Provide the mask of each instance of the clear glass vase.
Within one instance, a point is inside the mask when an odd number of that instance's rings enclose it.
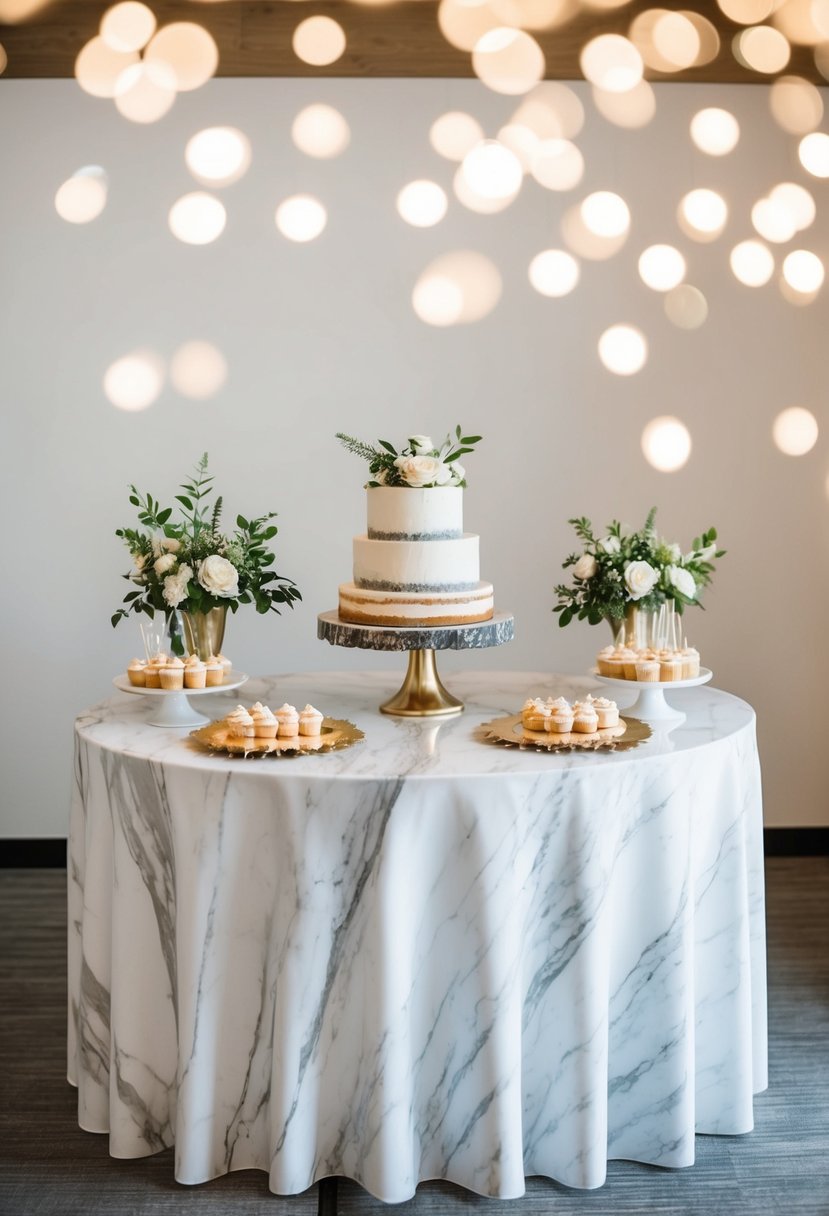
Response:
[[[185,649],[188,654],[195,653],[204,661],[212,655],[216,655],[221,652],[226,624],[227,606],[212,608],[207,613],[182,611],[181,616],[183,624]]]
[[[181,655],[184,653],[184,634],[181,614],[176,610],[165,613],[157,611],[152,619],[142,616],[139,623],[147,661],[158,652]]]
[[[678,646],[681,635],[680,620],[671,601],[667,601],[657,610],[642,610],[634,603],[628,604],[624,618],[606,617],[612,631],[614,645],[622,645],[634,648],[652,648],[658,650],[664,648],[674,648]]]

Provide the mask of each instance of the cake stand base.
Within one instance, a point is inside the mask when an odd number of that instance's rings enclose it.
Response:
[[[686,714],[671,707],[665,697],[662,687],[649,687],[639,684],[638,689],[639,694],[637,700],[630,706],[624,712],[643,721],[657,723],[662,722],[676,725],[685,720]]]
[[[208,717],[194,710],[184,692],[174,693],[159,699],[158,704],[153,707],[155,712],[147,720],[149,725],[168,728],[179,728],[205,725],[210,721]]]
[[[443,686],[437,670],[435,649],[423,649],[409,651],[407,672],[401,687],[393,697],[380,706],[380,711],[386,714],[407,717],[431,717],[456,715],[463,711],[463,703],[456,698]]]

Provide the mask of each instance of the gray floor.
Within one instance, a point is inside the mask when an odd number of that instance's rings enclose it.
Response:
[[[390,1210],[402,1216],[447,1216],[479,1210],[491,1216],[610,1216],[644,1212],[668,1216],[829,1215],[829,858],[778,858],[767,862],[770,982],[771,1086],[755,1103],[756,1130],[749,1137],[697,1138],[697,1163],[691,1170],[667,1171],[625,1162],[610,1163],[606,1186],[594,1192],[573,1191],[544,1179],[528,1179],[526,1197],[507,1203],[482,1199],[442,1183],[423,1184],[414,1200],[390,1209],[344,1179],[337,1186],[338,1216],[373,1216]],[[65,873],[46,870],[0,870],[0,1216],[193,1213],[256,1214],[311,1216],[319,1210],[316,1188],[299,1197],[281,1198],[268,1194],[265,1175],[247,1170],[191,1189],[173,1181],[172,1152],[136,1161],[116,1161],[108,1156],[106,1138],[81,1132],[76,1125],[74,1092],[65,1082]]]

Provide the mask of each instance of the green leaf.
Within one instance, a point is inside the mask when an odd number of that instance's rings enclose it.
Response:
[[[140,501],[137,496],[133,495],[129,495],[129,502],[136,507],[140,506]]]
[[[247,520],[241,515],[237,515],[236,519],[236,523],[238,528],[244,531],[248,530],[250,526]]]
[[[172,508],[167,508],[156,515],[157,523],[163,526],[171,516],[172,512]]]
[[[482,436],[466,436],[462,437],[459,437],[462,444],[476,444],[482,440]]]
[[[116,627],[123,614],[120,610],[111,616],[111,623],[112,627]]]
[[[191,499],[183,495],[176,495],[175,497],[177,501],[181,503],[186,509],[192,511],[193,509],[193,504]]]
[[[461,427],[458,425],[456,428],[456,437],[459,441],[461,438]]]
[[[396,449],[388,442],[384,440],[379,440],[380,447],[382,447],[393,456],[397,456]]]

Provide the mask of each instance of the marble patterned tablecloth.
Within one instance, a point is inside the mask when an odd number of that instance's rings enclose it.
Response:
[[[767,1086],[761,796],[753,711],[743,701],[707,687],[672,694],[689,716],[681,727],[623,754],[548,755],[484,745],[473,737],[480,722],[518,710],[527,694],[585,691],[589,679],[481,672],[446,681],[467,702],[466,714],[438,726],[381,716],[375,708],[396,686],[393,674],[318,674],[251,681],[243,700],[311,702],[362,727],[367,739],[348,751],[291,759],[235,760],[198,752],[184,733],[147,726],[145,701],[118,695],[77,719],[69,876],[69,1080],[77,1086],[80,1125],[109,1135],[112,1155],[138,1158],[175,1143],[176,1179],[194,1184],[238,1168],[266,1169],[274,1193],[299,1193],[326,1175],[348,1176],[388,1202],[403,1201],[424,1179],[445,1178],[484,1195],[520,1197],[527,1175],[546,1175],[573,1187],[599,1187],[611,1157],[682,1167],[694,1162],[694,1132],[733,1134],[752,1130],[752,1095]],[[207,710],[220,717],[237,697],[218,694]]]

